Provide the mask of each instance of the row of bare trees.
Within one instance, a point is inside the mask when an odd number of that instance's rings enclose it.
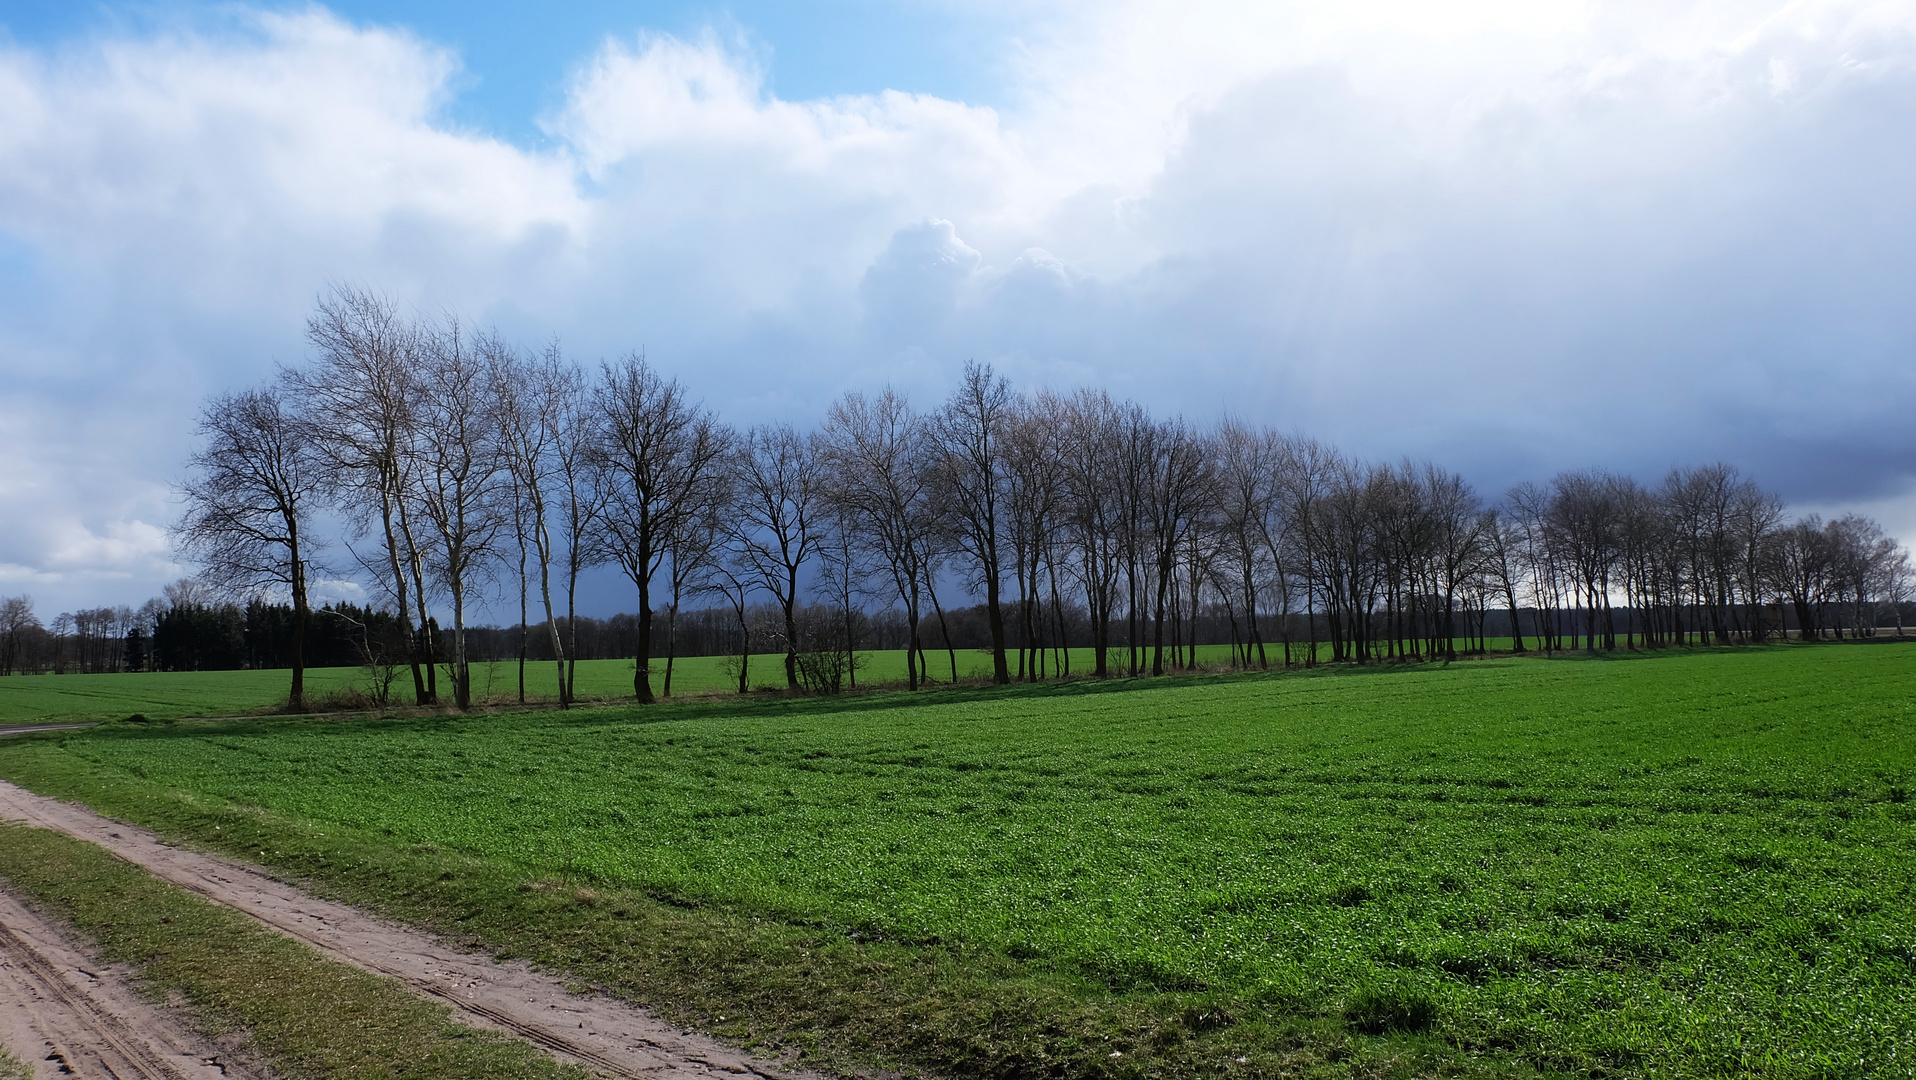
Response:
[[[153,615],[147,608],[106,607],[61,613],[45,624],[36,613],[30,595],[0,597],[0,674],[47,671],[88,673],[118,671],[125,666],[126,639],[150,633]]]
[[[552,346],[533,356],[455,320],[420,321],[374,293],[342,287],[321,301],[307,328],[314,355],[264,388],[216,397],[206,405],[176,538],[219,585],[291,597],[297,655],[317,566],[310,526],[323,511],[344,520],[347,560],[404,627],[415,701],[436,702],[442,663],[457,706],[472,702],[465,626],[476,597],[516,587],[521,635],[539,625],[562,702],[571,702],[577,649],[561,631],[575,625],[582,573],[608,562],[622,569],[638,596],[634,695],[651,702],[657,673],[669,695],[676,620],[689,603],[720,604],[738,616],[741,690],[754,643],[747,612],[767,597],[781,614],[786,683],[797,688],[826,654],[856,678],[856,624],[865,606],[901,610],[910,633],[906,682],[914,689],[933,676],[921,625],[944,627],[952,591],[983,599],[996,682],[1070,674],[1069,642],[1089,640],[1094,676],[1195,666],[1200,622],[1227,624],[1238,664],[1442,658],[1485,645],[1495,611],[1514,649],[1630,646],[1763,640],[1794,621],[1804,634],[1874,630],[1876,604],[1906,598],[1906,554],[1866,519],[1786,521],[1781,502],[1722,465],[1674,471],[1653,489],[1626,477],[1587,471],[1518,487],[1489,507],[1460,476],[1427,463],[1363,464],[1314,441],[1229,420],[1207,429],[1092,390],[1021,395],[987,366],[969,365],[955,394],[923,412],[895,391],[844,393],[812,432],[781,423],[734,431],[636,353],[585,373]],[[829,648],[802,618],[809,595],[841,614],[845,631]],[[448,657],[437,656],[428,613],[449,614]],[[955,681],[959,667],[949,631],[939,633]]]
[[[182,605],[200,604],[212,600],[198,580],[185,579],[165,587],[163,596],[152,598],[137,608],[123,605],[62,612],[43,623],[29,594],[0,597],[0,676],[21,673],[105,673],[145,669],[151,663],[154,634],[168,612]]]

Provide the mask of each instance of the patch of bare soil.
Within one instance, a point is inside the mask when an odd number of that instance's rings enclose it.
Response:
[[[189,1030],[175,1014],[146,1000],[130,988],[126,971],[93,963],[63,929],[10,896],[0,892],[0,1043],[33,1068],[36,1078],[69,1076],[147,1080],[204,1080],[262,1075]]]
[[[450,1003],[468,1023],[516,1035],[595,1072],[631,1078],[709,1078],[755,1076],[785,1080],[816,1080],[815,1076],[762,1060],[603,995],[572,995],[563,980],[536,971],[520,961],[505,962],[448,948],[426,933],[378,919],[351,907],[312,897],[250,865],[218,855],[169,846],[144,829],[104,819],[85,807],[57,801],[0,781],[0,815],[97,844],[162,879],[243,912],[337,960],[400,980],[419,993]]]

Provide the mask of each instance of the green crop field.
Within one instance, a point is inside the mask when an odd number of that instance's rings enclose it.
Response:
[[[283,670],[233,671],[42,675],[0,677],[0,723],[118,719],[136,713],[155,719],[239,715],[270,710],[286,700],[290,674]],[[583,699],[631,697],[633,664],[630,660],[581,661],[577,681]],[[673,689],[680,694],[706,694],[736,688],[736,676],[727,673],[719,657],[697,657],[676,660]],[[483,701],[516,702],[519,669],[513,661],[474,664],[475,697]],[[307,691],[316,696],[350,687],[365,690],[369,675],[359,668],[320,668],[307,670]],[[540,702],[556,699],[556,674],[551,663],[527,664],[528,700]],[[783,686],[782,656],[754,656],[750,678],[755,689]],[[868,669],[883,679],[889,671],[894,654],[873,654]],[[411,701],[410,676],[403,671],[394,691],[398,701]],[[961,673],[973,674],[979,658],[960,653]],[[895,654],[899,678],[903,679],[902,652]]]
[[[281,867],[328,889],[576,970],[691,1021],[843,1061],[998,1075],[1530,1074],[1824,1077],[1916,1072],[1916,647],[1886,644],[1791,646],[1598,658],[1496,659],[1457,664],[1011,689],[374,721],[271,720],[103,727],[0,742],[0,776]]]
[[[9,724],[42,721],[119,719],[135,713],[154,718],[232,715],[265,710],[286,699],[289,675],[282,670],[243,671],[17,675],[0,677],[0,722]],[[358,669],[312,669],[307,672],[309,692],[317,694],[350,685],[364,677]]]
[[[120,719],[136,713],[154,719],[235,716],[269,711],[286,701],[290,674],[283,670],[0,676],[0,725],[43,721]],[[722,657],[681,657],[673,662],[674,695],[706,695],[736,691],[736,675]],[[582,661],[578,666],[578,690],[582,700],[605,701],[632,697],[633,661],[626,659]],[[474,694],[480,702],[506,705],[517,703],[518,663],[503,661],[474,664]],[[903,650],[862,652],[857,678],[862,683],[904,683],[906,676]],[[369,675],[360,668],[320,668],[307,670],[308,693],[317,696],[351,687],[365,690]],[[783,654],[756,654],[748,662],[749,683],[755,690],[784,688]],[[528,662],[526,669],[528,702],[551,702],[557,699],[556,668],[551,662]],[[962,649],[955,656],[960,679],[987,679],[992,671],[989,653]],[[932,678],[941,684],[949,681],[953,657],[937,651],[930,654]],[[1091,649],[1072,649],[1070,661],[1074,675],[1090,672],[1093,659]],[[1230,646],[1200,646],[1200,662],[1228,662]],[[410,675],[403,670],[393,692],[400,703],[411,700]],[[655,661],[654,690],[662,690],[664,660]]]

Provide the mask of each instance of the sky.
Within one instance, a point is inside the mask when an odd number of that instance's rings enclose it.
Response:
[[[554,339],[585,365],[638,349],[730,422],[814,422],[842,391],[894,385],[927,407],[943,399],[967,360],[987,361],[1025,390],[1093,385],[1202,422],[1228,415],[1317,436],[1367,460],[1430,459],[1463,473],[1489,501],[1513,483],[1576,468],[1611,468],[1653,483],[1673,466],[1727,461],[1808,513],[1870,512],[1901,536],[1916,536],[1916,138],[1916,2],[1613,2],[1363,0],[746,3],[37,4],[0,0],[0,594],[32,593],[42,613],[141,601],[184,572],[166,538],[196,415],[206,395],[259,383],[306,356],[304,320],[333,283],[373,287],[426,316],[452,312],[532,348]],[[590,606],[605,614],[631,606],[610,584]]]

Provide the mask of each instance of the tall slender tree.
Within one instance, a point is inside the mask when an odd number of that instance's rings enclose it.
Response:
[[[1106,678],[1111,674],[1110,653],[1118,586],[1127,547],[1123,534],[1123,503],[1117,487],[1118,448],[1125,416],[1121,407],[1102,391],[1082,390],[1062,402],[1059,411],[1064,418],[1062,466],[1067,510],[1064,515],[1064,531],[1073,550],[1072,570],[1085,599],[1092,641],[1094,678]]]
[[[231,590],[286,587],[293,607],[289,704],[294,710],[305,707],[305,648],[310,616],[308,585],[312,543],[306,529],[319,494],[319,476],[311,446],[275,391],[262,389],[214,396],[203,408],[197,430],[204,443],[188,460],[188,476],[178,488],[187,508],[174,528],[175,542],[183,555],[203,566],[203,576]]]
[[[961,384],[930,424],[930,443],[938,490],[946,511],[946,530],[954,548],[965,556],[967,568],[985,594],[995,683],[1010,683],[1002,602],[1001,504],[1005,486],[1004,433],[1015,403],[1008,381],[994,373],[989,365],[967,363]]]
[[[788,689],[799,688],[797,611],[802,570],[818,555],[827,530],[828,507],[826,483],[813,440],[786,423],[752,428],[739,442],[731,462],[732,482],[736,490],[730,525],[737,562],[756,573],[761,588],[778,602],[784,619],[786,647],[785,666]]]
[[[829,408],[822,431],[820,454],[825,467],[829,497],[845,520],[851,537],[884,567],[899,601],[904,605],[908,626],[906,665],[908,688],[917,690],[924,672],[924,651],[920,627],[934,513],[927,473],[921,466],[924,443],[923,423],[903,396],[888,388],[872,398],[850,391]]]
[[[281,369],[281,381],[308,441],[315,451],[328,496],[345,510],[361,535],[376,522],[381,554],[378,561],[360,559],[377,581],[383,576],[406,638],[416,703],[427,706],[437,698],[429,620],[424,603],[423,547],[414,529],[416,406],[415,368],[419,349],[419,331],[390,298],[343,284],[321,298],[307,324],[307,337],[316,354],[312,364]]]
[[[730,444],[729,436],[708,411],[687,401],[682,385],[659,375],[640,354],[634,353],[605,366],[594,396],[599,425],[597,456],[608,477],[607,498],[600,514],[609,552],[637,588],[639,603],[634,682],[636,700],[649,705],[656,699],[650,682],[654,637],[653,581],[664,560],[671,555],[671,542],[714,499]]]
[[[492,379],[503,344],[485,337],[474,339],[455,318],[430,336],[418,372],[419,419],[416,442],[422,513],[434,533],[434,569],[450,600],[453,624],[450,663],[457,708],[471,708],[472,693],[466,622],[469,591],[491,562],[499,534],[510,518],[503,481],[511,476]]]
[[[561,703],[568,703],[567,651],[553,603],[552,570],[557,557],[553,532],[554,512],[564,518],[571,502],[567,479],[569,428],[580,407],[584,383],[577,369],[566,364],[555,342],[538,361],[529,361],[510,349],[495,348],[490,355],[490,370],[504,465],[513,482],[520,505],[522,548],[529,547],[536,564],[539,592],[549,644],[555,662]],[[525,620],[522,590],[522,625]]]

